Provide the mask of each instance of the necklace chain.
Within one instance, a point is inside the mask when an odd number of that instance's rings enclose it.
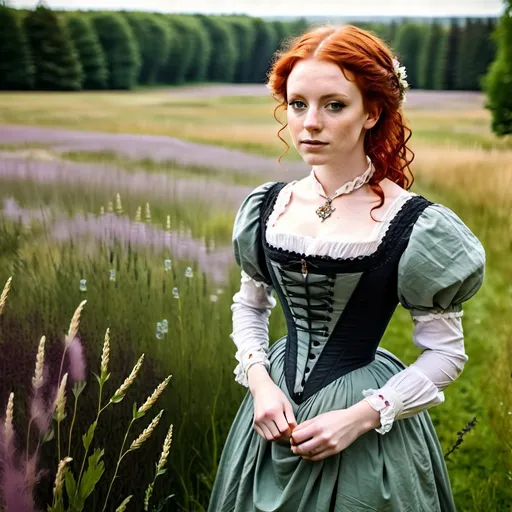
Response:
[[[326,199],[326,203],[315,210],[317,215],[323,223],[336,209],[332,207],[332,201],[336,198],[344,194],[349,194],[369,182],[375,171],[372,162],[367,158],[369,164],[367,169],[364,173],[353,180],[344,184],[341,188],[338,189],[332,197],[327,196],[320,191],[322,187],[312,172],[317,185],[317,193],[322,197]]]

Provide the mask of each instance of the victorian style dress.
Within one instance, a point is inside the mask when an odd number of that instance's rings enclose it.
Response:
[[[273,230],[274,223],[287,206],[294,184],[269,182],[255,189],[242,203],[235,220],[233,236],[235,257],[242,270],[242,285],[233,302],[233,339],[238,346],[236,380],[246,386],[246,369],[255,362],[261,362],[291,403],[298,424],[325,412],[347,408],[365,398],[381,415],[381,428],[367,432],[342,452],[315,463],[294,454],[288,445],[264,440],[253,429],[253,401],[250,392],[245,396],[226,440],[210,502],[209,512],[430,512],[455,510],[450,484],[440,444],[426,409],[444,401],[443,389],[459,375],[466,360],[462,334],[462,302],[472,297],[483,281],[485,256],[481,244],[464,223],[448,208],[406,191],[396,199],[370,239],[360,241],[322,240]],[[409,310],[415,323],[413,342],[423,351],[416,362],[408,367],[378,345],[398,304]],[[268,347],[268,317],[275,302],[274,291],[285,313],[287,334]]]

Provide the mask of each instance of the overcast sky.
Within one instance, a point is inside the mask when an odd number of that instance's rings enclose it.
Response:
[[[500,0],[338,0],[192,0],[45,0],[48,7],[56,9],[77,9],[142,10],[168,12],[241,13],[257,16],[293,16],[310,15],[333,16],[353,15],[386,16],[400,15],[421,16],[473,15],[478,16],[502,14],[504,1]],[[8,4],[15,7],[34,7],[38,0],[7,0]]]

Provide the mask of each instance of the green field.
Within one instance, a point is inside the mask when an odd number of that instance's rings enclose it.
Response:
[[[140,404],[167,375],[172,374],[171,382],[149,417],[164,408],[163,420],[149,441],[125,459],[112,491],[116,506],[136,489],[139,509],[146,483],[150,482],[168,425],[173,422],[175,430],[167,474],[156,481],[155,500],[174,493],[165,510],[205,511],[224,439],[245,390],[234,382],[235,348],[231,341],[231,299],[239,284],[239,272],[231,256],[230,235],[236,209],[247,190],[269,179],[286,180],[285,174],[218,171],[223,162],[212,162],[212,168],[190,169],[148,159],[131,159],[111,151],[56,151],[51,144],[4,143],[0,139],[0,283],[14,277],[5,313],[0,319],[0,407],[5,407],[10,390],[16,390],[15,422],[20,440],[25,438],[29,390],[39,338],[45,333],[48,341],[51,380],[57,377],[63,338],[74,310],[83,299],[88,299],[79,325],[90,371],[98,372],[105,330],[111,327],[111,378],[107,385],[107,395],[120,385],[142,352],[147,354],[141,376],[124,400],[102,416],[95,441],[104,448],[109,477],[135,400]],[[452,208],[479,237],[488,252],[485,286],[465,307],[464,326],[469,360],[461,377],[445,392],[446,402],[430,411],[445,453],[457,442],[457,433],[476,416],[477,423],[447,462],[459,511],[507,511],[512,503],[512,354],[510,313],[512,306],[512,139],[494,137],[489,128],[489,112],[474,104],[430,108],[417,101],[405,112],[413,131],[415,191]],[[34,125],[101,132],[163,135],[239,149],[276,159],[285,148],[275,135],[279,126],[272,117],[273,101],[263,96],[178,97],[163,90],[126,93],[66,94],[0,94],[0,124]],[[409,364],[419,355],[411,340],[412,323],[406,311],[398,308],[382,344]],[[91,423],[97,402],[97,384],[92,374],[80,400],[73,442],[73,457],[80,461],[80,437]],[[271,340],[278,339],[286,327],[278,307],[271,315]],[[48,442],[42,459],[46,466],[55,469],[55,446]],[[170,332],[158,338],[155,325],[167,318]],[[97,509],[106,490],[103,483],[89,510]],[[42,495],[51,491],[51,478],[41,481]],[[137,436],[149,421],[146,417],[133,433]],[[87,279],[87,291],[80,291],[80,279]],[[287,159],[299,160],[293,151]]]

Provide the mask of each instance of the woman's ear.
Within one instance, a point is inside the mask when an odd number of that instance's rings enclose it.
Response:
[[[367,114],[367,118],[363,125],[364,129],[368,130],[374,127],[375,125],[378,121],[380,117],[381,111],[381,109],[374,108],[369,112]]]

